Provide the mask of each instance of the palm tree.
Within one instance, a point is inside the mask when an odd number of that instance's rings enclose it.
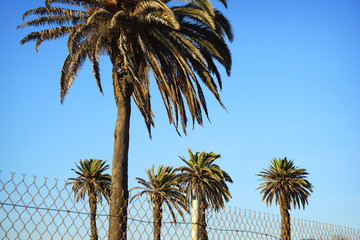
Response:
[[[181,159],[186,165],[175,169],[175,171],[180,171],[178,178],[188,198],[188,201],[196,200],[200,200],[200,215],[199,219],[200,227],[200,239],[203,240],[207,239],[205,212],[208,207],[210,207],[217,211],[224,207],[224,199],[227,203],[231,197],[231,195],[226,182],[232,183],[232,179],[227,173],[213,162],[222,156],[212,152],[210,153],[203,152],[194,154],[189,150],[190,159],[187,161],[184,157],[180,157]]]
[[[143,190],[132,198],[146,194],[150,196],[153,207],[153,213],[154,227],[153,225],[154,240],[161,240],[161,226],[163,209],[163,205],[167,204],[166,205],[170,211],[170,212],[176,224],[176,216],[173,209],[176,209],[184,221],[184,215],[181,209],[184,209],[187,213],[188,209],[186,198],[184,194],[179,187],[177,181],[177,176],[172,167],[168,166],[159,166],[157,172],[154,171],[154,164],[151,169],[146,170],[147,178],[148,176],[149,182],[141,178],[136,178],[141,186],[132,188],[131,190],[139,189]]]
[[[90,209],[91,240],[97,240],[98,236],[96,222],[97,203],[101,201],[103,196],[109,203],[110,192],[111,178],[109,174],[103,172],[109,169],[109,165],[105,165],[106,161],[95,159],[91,159],[89,160],[85,159],[84,161],[80,160],[80,166],[76,164],[77,170],[71,169],[79,176],[75,178],[69,178],[70,181],[66,184],[71,184],[73,185],[72,189],[75,195],[76,201],[83,200],[88,196]]]
[[[114,136],[114,147],[112,165],[112,183],[111,187],[109,233],[110,239],[126,239],[126,226],[128,191],[128,171],[129,123],[131,108],[131,96],[143,116],[150,135],[150,129],[154,125],[149,92],[150,83],[149,79],[150,71],[153,73],[168,114],[169,120],[177,130],[180,117],[182,129],[186,135],[187,119],[185,100],[194,125],[195,119],[201,126],[203,121],[203,111],[208,118],[208,110],[200,82],[206,86],[223,107],[218,91],[221,86],[221,78],[216,61],[224,67],[229,76],[231,68],[231,55],[226,43],[226,37],[231,41],[233,36],[230,24],[221,12],[213,8],[210,0],[187,0],[174,4],[168,0],[45,0],[45,6],[27,11],[23,14],[24,19],[32,14],[40,17],[28,21],[18,27],[33,26],[56,25],[56,27],[30,33],[21,40],[21,44],[31,41],[36,41],[36,50],[44,40],[58,39],[68,34],[69,54],[65,60],[60,76],[60,96],[62,102],[84,62],[88,58],[92,64],[95,79],[102,94],[102,90],[99,69],[99,56],[104,54],[109,56],[113,66],[112,75],[115,101],[117,105],[117,117]],[[225,6],[227,0],[220,0]],[[57,3],[62,5],[52,6]]]
[[[271,205],[274,199],[276,205],[279,204],[281,216],[281,240],[290,240],[291,236],[290,223],[290,217],[289,210],[291,210],[291,204],[295,208],[305,207],[308,202],[308,198],[313,190],[312,184],[307,180],[306,180],[308,173],[306,169],[301,169],[295,166],[293,160],[289,160],[285,157],[284,159],[279,158],[279,159],[274,158],[270,163],[267,170],[263,169],[257,176],[260,176],[262,181],[263,181],[257,189],[261,189],[260,194],[263,194],[262,202],[265,200],[267,205]]]

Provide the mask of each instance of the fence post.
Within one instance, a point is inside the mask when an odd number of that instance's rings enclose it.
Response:
[[[193,200],[192,203],[192,226],[191,239],[194,240],[199,240],[199,225],[200,207],[200,201],[198,200]]]

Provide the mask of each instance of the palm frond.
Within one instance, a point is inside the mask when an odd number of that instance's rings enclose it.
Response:
[[[65,61],[61,72],[60,79],[60,89],[61,89],[60,93],[61,103],[63,103],[64,99],[70,88],[79,71],[83,65],[86,59],[87,55],[86,43],[84,43],[78,47],[77,52],[73,54],[69,54]]]
[[[40,7],[38,8],[26,11],[23,15],[23,20],[25,20],[28,16],[32,15],[47,16],[62,16],[72,18],[77,17],[81,19],[82,20],[86,18],[86,14],[84,11],[78,10],[67,9],[58,7]]]
[[[209,13],[198,8],[193,5],[188,5],[184,6],[180,6],[172,7],[172,9],[174,13],[178,19],[181,19],[181,21],[189,21],[194,22],[194,21],[198,23],[206,26],[212,29],[215,29],[216,27],[214,19]]]
[[[137,4],[135,9],[132,13],[131,16],[135,16],[133,17],[139,16],[142,20],[143,18],[146,22],[153,23],[151,22],[157,23],[161,23],[165,25],[169,26],[175,29],[179,29],[179,24],[176,19],[173,11],[166,5],[160,1],[142,1]]]
[[[76,16],[71,17],[67,16],[51,16],[49,17],[40,17],[36,19],[29,21],[17,27],[18,29],[22,28],[26,26],[33,26],[37,27],[46,25],[50,25],[55,24],[62,25],[71,23],[72,24],[77,24],[81,22],[82,22],[83,18]]]
[[[94,50],[89,57],[90,60],[92,64],[92,68],[94,75],[94,77],[97,83],[97,85],[101,94],[103,94],[103,90],[102,89],[100,76],[99,59],[99,55],[98,55],[96,50]]]
[[[104,7],[104,5],[101,1],[93,0],[45,0],[45,5],[49,8],[51,4],[56,3],[64,4],[73,6],[89,8],[90,7]]]
[[[60,38],[67,34],[68,34],[72,31],[72,27],[55,27],[57,28],[53,28],[35,32],[33,32],[29,34],[20,41],[20,42],[22,45],[27,42],[37,40],[36,49],[37,50],[41,43],[42,42],[46,40],[52,40]]]
[[[229,21],[220,11],[216,10],[215,13],[215,17],[216,31],[219,35],[223,36],[225,34],[229,40],[231,42],[232,42],[234,37],[233,32],[231,25]]]

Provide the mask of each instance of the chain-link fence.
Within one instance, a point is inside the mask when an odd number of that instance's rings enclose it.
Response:
[[[35,177],[28,177],[24,175],[8,174],[0,173],[0,239],[7,239],[11,240],[20,239],[90,239],[91,234],[90,213],[89,203],[85,201],[76,202],[71,187],[63,181],[46,179],[39,179]],[[219,212],[207,210],[206,217],[208,239],[280,239],[281,220],[279,216],[234,208],[227,207]],[[338,240],[343,239],[360,240],[360,231],[352,228],[336,226],[329,224],[292,218],[291,223],[291,239],[331,239]],[[153,239],[153,206],[147,197],[136,197],[128,204],[127,229],[127,239]],[[162,214],[161,229],[161,239],[191,239],[191,214],[185,214],[185,220],[178,216],[176,224],[166,208]],[[104,201],[97,206],[96,219],[96,226],[99,239],[108,239],[109,205]]]

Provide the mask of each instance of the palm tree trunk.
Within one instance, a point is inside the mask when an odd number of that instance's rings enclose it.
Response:
[[[287,208],[281,204],[280,205],[281,223],[281,234],[280,239],[283,240],[289,240],[291,239],[290,216],[288,208]]]
[[[125,94],[127,95],[118,100],[117,118],[114,136],[114,145],[112,167],[112,177],[110,203],[109,235],[109,240],[126,240],[127,222],[128,189],[128,160],[129,138],[130,121],[131,103],[131,94]]]
[[[154,203],[153,214],[153,218],[154,224],[153,228],[154,240],[160,240],[161,238],[161,230],[162,218],[162,214],[161,203],[156,202]]]
[[[206,229],[207,224],[206,223],[206,213],[207,205],[203,202],[205,201],[200,201],[200,208],[199,227],[200,236],[199,240],[208,240],[208,237]]]
[[[90,213],[90,218],[91,236],[91,240],[98,240],[98,236],[96,222],[96,216],[97,206],[97,202],[93,194],[92,193],[89,197]]]

